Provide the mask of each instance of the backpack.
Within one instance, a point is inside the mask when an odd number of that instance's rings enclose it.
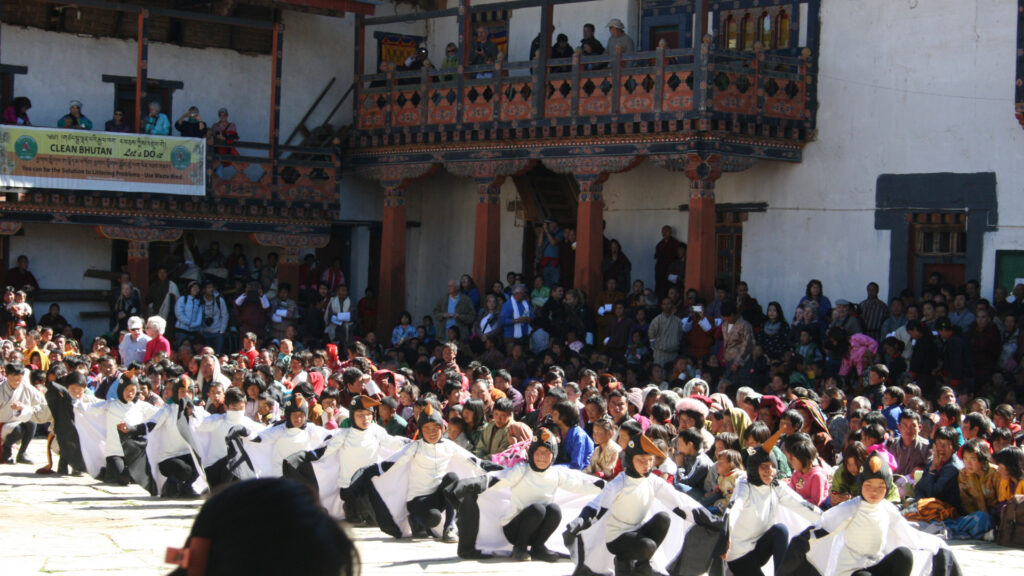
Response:
[[[1024,549],[1024,495],[1015,495],[1005,503],[1000,516],[999,522],[996,528],[996,543],[1003,546]]]

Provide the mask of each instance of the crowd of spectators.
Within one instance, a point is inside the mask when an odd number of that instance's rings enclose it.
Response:
[[[175,248],[176,264],[161,266],[145,300],[122,275],[109,333],[82,350],[56,304],[36,324],[22,290],[4,294],[7,334],[0,355],[32,366],[32,378],[44,380],[56,366],[87,370],[94,393],[103,398],[123,370],[138,374],[144,400],[159,402],[168,377],[188,378],[209,410],[228,386],[244,388],[247,415],[267,423],[278,419],[283,407],[297,402],[309,409],[313,423],[331,428],[343,425],[349,397],[363,393],[382,400],[380,422],[392,435],[416,436],[415,414],[430,401],[443,411],[449,438],[480,456],[503,462],[518,459],[533,432],[546,427],[560,440],[559,463],[605,478],[622,472],[617,455],[633,433],[643,430],[670,457],[656,463],[657,474],[711,508],[723,508],[743,471],[746,450],[781,430],[779,476],[809,502],[826,508],[860,494],[855,474],[871,451],[884,454],[899,479],[887,497],[916,519],[943,519],[946,535],[980,538],[990,531],[1002,503],[1024,489],[1021,477],[1021,337],[1017,319],[1024,311],[1024,284],[985,299],[976,280],[957,287],[932,274],[920,292],[903,290],[888,302],[878,298],[878,285],[869,282],[864,299],[830,298],[819,280],[810,280],[789,311],[776,301],[762,307],[745,281],[706,296],[685,288],[685,247],[666,226],[655,249],[655,289],[633,277],[629,259],[614,239],[605,240],[604,291],[591,295],[574,287],[562,264],[571,255],[573,232],[548,221],[538,233],[538,257],[529,289],[519,272],[480,290],[469,275],[449,281],[430,313],[417,321],[406,311],[395,327],[378,327],[373,292],[353,304],[339,259],[324,268],[310,255],[301,268],[298,287],[277,282],[277,255],[249,262],[240,244],[224,255],[215,241],[201,252],[189,235]],[[8,283],[35,285],[26,258],[8,273]],[[391,338],[377,339],[377,329],[391,329]]]

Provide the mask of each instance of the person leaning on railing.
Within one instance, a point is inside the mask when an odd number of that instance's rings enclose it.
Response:
[[[155,101],[151,101],[148,105],[148,113],[144,120],[143,129],[143,133],[154,135],[170,135],[171,131],[171,127],[170,122],[167,116],[161,112],[161,106],[159,102]]]

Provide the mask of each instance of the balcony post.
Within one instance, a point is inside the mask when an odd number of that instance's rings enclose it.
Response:
[[[280,15],[276,14],[272,39],[272,73],[271,96],[270,141],[270,151],[273,189],[276,195],[279,175],[279,149],[280,116],[282,51],[283,37],[283,26],[280,22]]]
[[[500,278],[501,227],[500,222],[500,190],[505,177],[501,176],[494,180],[487,182],[477,181],[478,199],[476,211],[473,271],[473,277],[477,285],[482,288],[489,286]]]
[[[577,178],[580,190],[577,214],[577,235],[574,282],[575,288],[583,290],[588,298],[594,298],[602,288],[602,267],[604,242],[603,225],[603,179],[598,177],[586,179]]]
[[[138,133],[142,132],[143,103],[147,95],[146,89],[148,70],[149,10],[144,9],[139,12],[138,19],[137,62],[135,100],[135,107],[134,130]],[[165,111],[170,116],[171,110]]]
[[[365,74],[365,58],[364,54],[365,34],[365,16],[358,13],[355,17],[355,34],[354,61],[354,76],[355,92],[352,104],[353,108],[353,123],[357,122],[362,91],[362,79]],[[372,72],[376,73],[379,71],[375,70]]]
[[[716,249],[715,234],[716,220],[714,190],[715,183],[721,175],[722,167],[721,155],[716,154],[702,156],[695,153],[687,154],[685,165],[685,173],[690,181],[688,243],[685,276],[687,288],[695,288],[701,296],[709,299],[714,295],[716,272]]]
[[[534,67],[534,114],[533,119],[538,123],[543,120],[545,113],[545,101],[547,97],[548,60],[551,47],[551,43],[553,20],[553,6],[551,0],[544,0],[541,15],[540,45]]]
[[[394,326],[398,321],[401,313],[405,307],[406,275],[406,229],[407,219],[403,188],[400,183],[392,183],[386,182],[383,215],[378,306],[378,326]]]

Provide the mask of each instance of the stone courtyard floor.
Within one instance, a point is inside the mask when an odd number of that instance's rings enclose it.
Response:
[[[89,477],[40,476],[33,473],[38,465],[0,466],[0,575],[59,574],[125,576],[151,576],[167,574],[173,567],[163,563],[165,547],[182,545],[201,502],[168,501],[150,497],[137,486],[119,487],[102,484]],[[446,574],[521,574],[526,570],[533,576],[567,576],[573,570],[569,562],[520,564],[501,561],[462,561],[455,558],[456,545],[430,541],[398,542],[374,529],[356,527],[353,531],[357,539],[363,563],[362,575]],[[1024,573],[1024,551],[1003,548],[984,542],[954,543],[953,547],[965,574],[994,576]],[[37,463],[43,462],[42,452],[45,442],[38,439],[31,444],[30,455]]]

